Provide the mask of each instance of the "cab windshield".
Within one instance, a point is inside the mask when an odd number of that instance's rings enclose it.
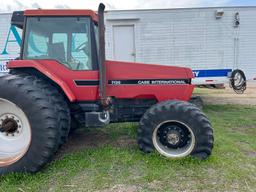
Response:
[[[90,31],[90,17],[28,17],[26,23],[25,40],[23,52],[23,59],[51,59],[56,60],[67,67],[73,70],[92,70],[92,55]]]

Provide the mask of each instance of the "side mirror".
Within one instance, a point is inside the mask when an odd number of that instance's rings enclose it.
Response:
[[[21,29],[23,29],[24,21],[24,12],[22,11],[14,11],[12,15],[11,21],[11,25],[13,25]]]

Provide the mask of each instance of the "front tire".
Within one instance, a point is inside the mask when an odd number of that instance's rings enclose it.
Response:
[[[151,152],[155,149],[162,155],[168,158],[181,158],[185,157],[189,155],[203,159],[207,158],[211,153],[213,146],[213,131],[210,123],[205,115],[194,105],[186,102],[178,101],[167,101],[155,105],[150,108],[144,115],[141,119],[140,124],[138,131],[138,143],[141,150],[147,153]]]
[[[3,174],[13,172],[36,172],[52,159],[53,156],[59,147],[64,141],[66,132],[66,127],[69,127],[70,119],[69,112],[67,108],[67,104],[63,103],[63,96],[52,86],[43,80],[35,76],[22,74],[23,75],[8,75],[0,78],[0,107],[2,109],[0,112],[0,117],[6,118],[6,114],[13,114],[14,118],[21,122],[22,129],[30,132],[23,142],[27,144],[18,156],[13,153],[17,147],[7,149],[0,146],[0,175]],[[4,126],[0,121],[0,127],[4,128],[0,134],[0,138],[1,142],[5,143],[9,142],[11,147],[12,139],[6,138],[6,134],[9,130],[8,126]],[[12,133],[16,131],[15,126],[14,125],[12,132]],[[3,108],[8,102],[9,106]],[[21,136],[20,135],[16,135],[17,139]],[[6,154],[10,154],[7,159]],[[8,162],[10,158],[14,160]],[[24,114],[23,116],[19,114]]]

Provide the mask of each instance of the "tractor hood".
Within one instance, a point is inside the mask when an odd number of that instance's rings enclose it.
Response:
[[[107,71],[107,76],[111,79],[129,80],[130,79],[163,79],[184,80],[190,80],[195,77],[194,76],[192,71],[190,68],[171,66],[167,66],[155,64],[134,63],[128,62],[110,61],[106,61]]]
[[[193,78],[193,72],[188,68],[146,64],[124,62],[112,61],[105,61],[104,64],[106,68],[106,80],[104,85],[106,89],[106,96],[108,97],[124,99],[156,99],[157,101],[174,100],[174,99],[188,101],[192,94],[194,87],[191,83],[191,78]],[[49,79],[56,83],[63,91],[71,102],[80,101],[94,101],[99,99],[99,71],[95,70],[75,71],[68,68],[55,60],[14,60],[9,62],[8,67],[10,69],[29,69],[27,70],[35,69]]]
[[[106,66],[107,88],[107,96],[113,96],[123,98],[132,98],[137,97],[142,98],[149,97],[149,98],[153,97],[160,101],[165,100],[172,99],[189,100],[193,91],[194,86],[191,84],[191,80],[194,76],[191,69],[182,67],[167,66],[150,64],[134,63],[129,62],[109,61],[104,62]]]

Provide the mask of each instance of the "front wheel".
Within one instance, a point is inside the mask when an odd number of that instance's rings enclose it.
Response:
[[[138,130],[138,143],[141,150],[145,152],[151,152],[155,149],[162,155],[168,158],[182,158],[191,155],[203,159],[207,158],[211,153],[213,146],[213,131],[210,123],[207,118],[197,107],[192,104],[186,102],[178,101],[166,101],[153,106],[145,113],[140,122],[140,126]]]

